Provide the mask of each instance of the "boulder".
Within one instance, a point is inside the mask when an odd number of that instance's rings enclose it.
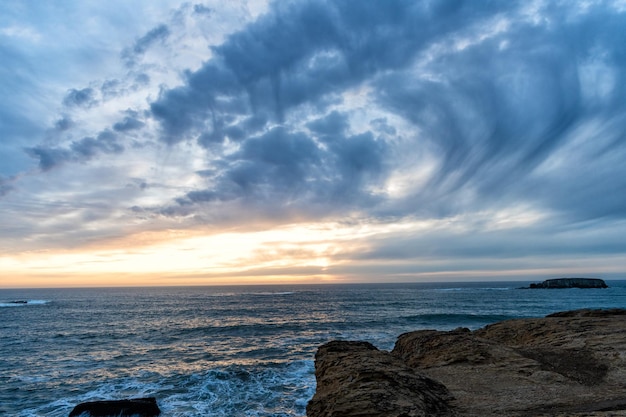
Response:
[[[98,417],[128,417],[133,416],[148,417],[152,417],[160,415],[160,410],[154,397],[149,397],[145,398],[129,399],[121,400],[99,401],[80,403],[70,412],[69,417],[87,416]]]
[[[586,416],[626,416],[626,309],[591,310],[586,309],[555,314],[542,318],[507,320],[473,331],[461,328],[450,331],[422,330],[400,335],[392,352],[380,351],[361,342],[332,342],[319,348],[316,358],[317,391],[307,410],[308,417],[335,416],[374,416],[453,415],[473,417]]]

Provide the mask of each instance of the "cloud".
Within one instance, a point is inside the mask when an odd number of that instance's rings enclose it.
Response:
[[[6,195],[12,190],[13,190],[13,186],[8,183],[4,178],[0,177],[0,197],[2,197]]]
[[[313,120],[306,125],[311,131],[319,135],[323,138],[331,140],[332,137],[343,134],[349,127],[349,121],[346,115],[334,110],[326,116]]]
[[[0,36],[0,80],[0,135],[3,139],[0,145],[0,158],[2,162],[0,166],[0,174],[10,177],[16,175],[29,165],[30,160],[23,152],[22,147],[36,144],[40,136],[46,129],[46,121],[41,117],[48,109],[51,104],[47,96],[41,94],[43,90],[38,72],[38,66],[29,60],[29,54],[19,48],[19,39],[13,39]]]
[[[70,107],[74,106],[79,107],[92,107],[97,103],[95,95],[95,91],[91,88],[85,88],[80,90],[74,89],[69,90],[67,94],[63,100],[63,104]]]
[[[117,136],[113,133],[109,131],[104,131],[95,138],[88,137],[84,138],[79,141],[72,143],[71,149],[75,154],[80,156],[84,159],[88,159],[101,152],[104,153],[120,153],[124,150],[123,146],[118,143]]]
[[[165,42],[169,37],[171,33],[167,25],[163,24],[160,24],[146,33],[146,34],[138,39],[131,48],[125,49],[122,53],[122,58],[128,66],[132,66],[135,64],[137,59],[144,55],[149,48],[156,44]]]
[[[284,6],[275,5],[275,9],[240,32],[233,34],[221,45],[213,48],[216,56],[199,70],[188,74],[185,86],[163,92],[161,98],[152,105],[152,111],[163,127],[163,140],[169,143],[179,142],[204,129],[206,119],[210,117],[221,118],[225,113],[236,115],[244,112],[269,115],[280,122],[289,109],[306,102],[315,102],[334,90],[358,84],[368,72],[376,71],[376,63],[350,63],[361,58],[369,47],[371,26],[378,26],[383,34],[400,23],[403,14],[411,4],[407,2],[381,2],[380,21],[376,22],[373,15],[378,13],[373,10],[367,13],[362,20],[350,20],[347,15],[354,12],[347,3],[306,2],[286,2]],[[393,39],[389,39],[389,45],[393,45]],[[399,57],[405,51],[398,51]],[[238,105],[231,109],[233,103]]]
[[[39,160],[39,166],[43,171],[47,171],[62,163],[72,159],[71,154],[68,150],[55,148],[50,148],[42,146],[36,146],[36,147],[25,149],[28,155]]]
[[[202,4],[195,4],[193,8],[194,13],[199,14],[203,14],[208,15],[213,13],[213,9],[210,8]]]
[[[71,128],[73,124],[73,121],[68,116],[64,116],[58,120],[55,124],[55,129],[59,131],[65,131]]]
[[[623,123],[623,118],[614,119],[616,114],[623,114],[625,105],[615,103],[616,94],[623,90],[624,85],[616,85],[601,98],[594,92],[596,101],[591,108],[584,91],[595,87],[583,85],[588,81],[581,79],[581,64],[591,60],[612,71],[622,66],[623,58],[609,53],[598,54],[598,50],[617,51],[624,35],[609,36],[624,19],[604,10],[584,16],[559,28],[523,25],[507,34],[505,43],[500,35],[471,47],[442,54],[428,63],[427,71],[435,77],[419,78],[412,72],[395,73],[378,80],[376,87],[379,101],[393,113],[400,114],[420,131],[420,139],[436,150],[441,163],[421,196],[454,195],[464,188],[471,188],[480,199],[492,201],[512,193],[516,199],[533,200],[546,207],[584,217],[591,203],[581,201],[590,197],[596,182],[607,194],[593,196],[604,200],[601,205],[622,205],[621,201],[611,198],[609,188],[617,190],[624,172],[618,164],[603,164],[605,157],[599,154],[575,155],[577,151],[569,145],[579,130],[586,130],[587,140],[622,154],[624,150],[624,141],[615,139],[616,130],[599,134],[584,128],[600,121],[613,125]],[[562,167],[566,172],[542,172],[542,166],[552,158],[584,159],[584,165],[577,169]],[[604,17],[607,23],[606,30],[588,33]],[[569,188],[568,196],[558,192],[553,191]],[[587,35],[584,41],[578,39],[581,32]],[[598,175],[608,168],[611,175]],[[562,201],[578,202],[567,207]]]
[[[123,45],[112,48],[118,69],[92,78],[61,85],[55,114],[42,117],[39,140],[19,144],[47,176],[66,179],[69,169],[92,174],[103,187],[108,179],[94,173],[110,162],[135,192],[132,199],[110,202],[116,212],[125,210],[140,224],[219,227],[264,228],[293,222],[340,221],[392,226],[419,223],[427,226],[363,238],[345,260],[417,263],[433,258],[436,270],[450,258],[460,258],[465,265],[497,255],[522,264],[524,256],[596,253],[616,254],[626,212],[626,115],[626,52],[626,13],[610,1],[579,3],[541,1],[476,2],[457,0],[426,2],[403,0],[364,2],[349,0],[271,1],[265,13],[255,14],[252,6],[185,3],[127,34]],[[22,135],[33,126],[29,104],[17,111],[5,100],[0,106],[4,120],[2,134]],[[519,225],[506,222],[517,209],[533,215]],[[23,56],[0,51],[8,62],[19,63]],[[0,73],[18,79],[9,70]]]
[[[130,111],[128,116],[125,116],[123,120],[119,122],[117,122],[113,125],[113,129],[118,132],[126,132],[140,129],[145,126],[145,123],[138,118],[138,112]]]
[[[48,171],[67,162],[84,162],[89,160],[99,154],[119,154],[124,151],[124,147],[119,143],[117,135],[112,132],[107,130],[100,133],[96,138],[90,137],[85,137],[77,141],[72,142],[69,149],[55,147],[39,146],[25,149],[30,156],[39,160],[39,167],[44,171]]]
[[[160,124],[162,141],[170,145],[195,139],[223,164],[221,176],[212,177],[213,189],[201,191],[188,201],[220,201],[226,196],[247,195],[255,186],[271,193],[289,190],[307,201],[337,201],[329,196],[356,190],[365,195],[384,188],[385,175],[405,176],[419,165],[427,166],[427,181],[419,181],[399,199],[385,198],[383,190],[377,196],[379,214],[445,216],[519,200],[582,219],[603,214],[585,199],[592,197],[606,214],[623,212],[623,199],[613,197],[626,174],[620,164],[608,163],[609,152],[624,153],[623,124],[624,103],[618,99],[624,90],[622,42],[626,39],[619,29],[625,22],[625,15],[602,3],[586,10],[538,2],[535,9],[522,2],[499,3],[451,1],[432,3],[400,1],[372,3],[310,1],[274,3],[268,13],[213,48],[215,56],[198,70],[187,73],[185,85],[164,91],[151,106],[152,114]],[[261,148],[280,156],[287,153],[275,139],[293,136],[315,164],[294,152],[292,164],[263,161]],[[337,110],[350,107],[349,92],[364,88],[368,105],[378,114],[357,127],[355,110]],[[570,145],[577,133],[584,129],[606,151],[592,155],[576,155],[579,150]],[[546,165],[559,156],[588,164],[579,172],[546,170]],[[601,120],[612,125],[611,132],[594,133],[587,129]],[[238,152],[220,156],[220,148],[238,143]],[[401,166],[389,158],[395,155],[406,162]],[[357,197],[355,206],[364,201]]]
[[[376,199],[369,188],[384,174],[387,142],[368,133],[353,135],[346,134],[345,129],[337,129],[334,135],[327,135],[322,139],[300,130],[290,131],[283,127],[276,127],[260,135],[245,139],[237,151],[220,159],[214,170],[205,170],[201,174],[207,183],[212,184],[210,188],[189,192],[185,198],[177,199],[182,208],[194,204],[231,201],[238,201],[250,211],[270,209],[283,213],[289,212],[313,213],[320,207],[333,207],[334,212],[347,206],[360,205],[364,208]],[[172,208],[168,212],[172,214],[188,213],[188,208],[182,211]],[[332,120],[337,118],[337,112],[327,116]],[[317,124],[321,125],[325,122],[318,119]]]
[[[294,175],[290,180],[300,180],[300,189],[303,195],[316,195],[319,200],[329,199],[329,195],[350,195],[376,185],[389,154],[382,140],[376,140],[377,131],[394,136],[396,129],[379,118],[372,125],[372,130],[354,134],[346,134],[350,125],[348,116],[339,114],[336,109],[324,116],[331,102],[341,103],[346,90],[377,81],[381,73],[406,69],[429,41],[455,29],[461,12],[452,4],[448,7],[429,7],[405,1],[395,1],[355,6],[349,2],[304,1],[275,4],[270,12],[239,32],[230,35],[222,45],[214,47],[215,57],[197,71],[188,73],[185,85],[162,92],[158,100],[151,104],[152,115],[160,122],[163,142],[172,145],[196,137],[201,146],[216,152],[215,145],[240,141],[243,151],[263,137],[263,147],[272,147],[268,132],[276,132],[272,124],[282,125],[285,131],[308,135],[313,144],[311,148],[323,154],[322,169],[311,167],[310,176]],[[241,189],[248,189],[252,183],[248,178],[254,176],[258,182],[263,176],[257,161],[233,162],[233,156],[225,159],[234,168],[220,179],[242,185]],[[437,27],[440,32],[436,33],[432,18],[453,20]],[[275,175],[276,182],[266,186],[278,188],[285,185],[280,176]],[[479,16],[486,11],[481,5],[472,16]],[[297,112],[303,106],[313,109],[307,114]],[[306,132],[296,114],[308,128],[310,133]],[[373,181],[366,185],[365,178]],[[298,143],[308,143],[303,138]]]

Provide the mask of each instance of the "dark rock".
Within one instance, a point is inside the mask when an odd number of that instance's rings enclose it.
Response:
[[[307,416],[312,417],[400,417],[455,416],[450,404],[453,398],[442,384],[416,372],[388,353],[377,349],[367,342],[334,341],[320,347],[316,355],[316,369],[317,389],[315,395],[307,406]]]
[[[77,417],[83,415],[97,417],[127,417],[131,416],[152,417],[160,415],[160,410],[154,397],[148,397],[146,398],[120,400],[102,401],[87,402],[79,404],[70,412],[69,417]]]
[[[473,331],[461,328],[450,331],[422,330],[403,334],[398,339],[392,352],[380,351],[366,342],[332,342],[321,347],[316,356],[317,392],[307,408],[307,417],[335,417],[453,415],[468,417],[546,417],[605,417],[626,416],[626,314],[626,309],[582,310],[551,314],[544,318],[507,320]]]
[[[608,317],[615,316],[626,315],[626,309],[620,308],[613,308],[609,309],[583,309],[560,312],[555,313],[545,316],[549,318],[554,317]]]
[[[593,352],[584,348],[574,349],[535,348],[533,349],[521,349],[517,351],[521,355],[537,362],[541,369],[548,371],[557,373],[567,378],[584,385],[594,386],[602,382],[608,371],[608,366],[594,358]]]
[[[541,283],[533,283],[528,287],[531,289],[556,289],[579,288],[608,288],[608,286],[604,280],[596,278],[558,278],[556,279],[550,279],[546,280]]]

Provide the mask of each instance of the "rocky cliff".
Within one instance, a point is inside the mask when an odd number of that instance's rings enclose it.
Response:
[[[449,331],[423,330],[400,335],[392,352],[381,351],[364,342],[332,342],[319,348],[316,357],[317,392],[307,407],[307,417],[393,416],[398,417],[431,416],[580,416],[626,416],[626,309],[582,310],[554,314],[544,318],[512,320],[497,323],[475,331],[464,329]]]

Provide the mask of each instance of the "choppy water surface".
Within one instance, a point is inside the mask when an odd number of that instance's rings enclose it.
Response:
[[[185,416],[304,416],[306,404],[315,391],[314,355],[318,346],[332,339],[367,340],[382,349],[391,349],[398,335],[404,332],[424,328],[449,329],[462,326],[474,329],[503,319],[542,316],[557,311],[581,308],[626,307],[626,281],[608,281],[610,288],[602,290],[519,290],[525,283],[406,284],[290,286],[0,290],[0,416],[67,416],[74,405],[84,401],[149,396],[156,396],[164,417]]]

